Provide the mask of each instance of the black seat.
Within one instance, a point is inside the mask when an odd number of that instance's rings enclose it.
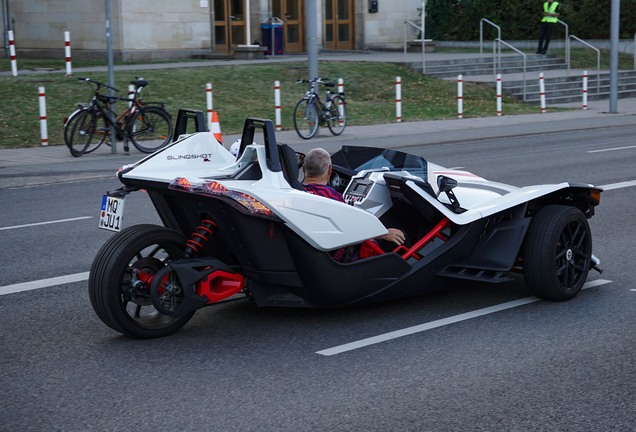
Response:
[[[304,192],[305,190],[301,183],[298,179],[299,171],[298,163],[295,151],[287,144],[278,144],[278,149],[279,157],[283,174],[288,183],[294,188]]]

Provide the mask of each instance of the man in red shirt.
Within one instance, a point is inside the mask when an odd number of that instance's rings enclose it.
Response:
[[[307,192],[342,202],[345,202],[343,196],[330,186],[327,185],[332,172],[332,167],[331,158],[328,152],[321,148],[316,148],[309,151],[304,159],[303,170],[305,177],[303,185]],[[405,234],[401,230],[393,228],[388,228],[388,233],[378,239],[392,242],[399,246],[404,244],[406,238]],[[334,255],[335,261],[341,261],[344,256],[344,252],[341,247]]]

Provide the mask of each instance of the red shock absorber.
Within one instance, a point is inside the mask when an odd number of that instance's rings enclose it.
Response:
[[[203,247],[202,243],[208,240],[207,236],[213,234],[218,231],[218,226],[212,220],[204,219],[201,223],[201,225],[197,227],[197,231],[191,235],[191,239],[187,240],[186,245],[186,249],[185,251],[187,255],[191,255],[193,253],[197,253]]]

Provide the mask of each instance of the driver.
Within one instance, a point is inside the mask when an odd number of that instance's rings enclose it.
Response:
[[[332,167],[331,158],[328,152],[321,148],[314,148],[307,153],[302,169],[305,176],[303,186],[307,192],[317,195],[336,200],[344,203],[345,201],[342,195],[330,186],[327,185],[332,172]],[[403,245],[406,239],[405,233],[399,229],[391,228],[387,228],[388,232],[386,235],[377,238],[377,240],[382,240],[399,245]],[[341,248],[332,256],[336,261],[341,262],[345,257],[347,248]],[[354,255],[352,260],[358,259]]]

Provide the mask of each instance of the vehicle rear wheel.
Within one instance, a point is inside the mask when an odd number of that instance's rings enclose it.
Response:
[[[90,301],[97,315],[106,325],[127,336],[138,338],[155,338],[169,335],[177,331],[189,321],[194,311],[182,317],[174,317],[162,314],[153,306],[149,289],[150,282],[144,282],[140,278],[157,274],[165,265],[165,261],[178,259],[182,256],[186,239],[182,234],[170,229],[153,225],[137,225],[128,228],[113,236],[102,247],[95,258],[90,271],[89,284]]]
[[[128,134],[135,147],[140,151],[146,153],[152,153],[162,148],[168,144],[172,137],[172,124],[169,114],[163,108],[153,106],[142,109],[133,114],[128,124]]]
[[[294,112],[294,123],[295,129],[299,136],[304,139],[310,139],[318,132],[318,114],[316,100],[307,98],[299,101],[296,106]]]
[[[337,94],[332,100],[331,105],[329,111],[329,117],[327,123],[330,130],[334,135],[340,135],[344,130],[346,126],[347,116],[346,109],[346,105],[343,97]]]
[[[581,289],[587,278],[591,263],[592,245],[591,232],[587,220],[581,211],[574,207],[555,205],[551,205],[543,208],[536,214],[531,222],[524,245],[523,254],[524,277],[526,284],[536,296],[547,300],[562,301],[575,297]]]

